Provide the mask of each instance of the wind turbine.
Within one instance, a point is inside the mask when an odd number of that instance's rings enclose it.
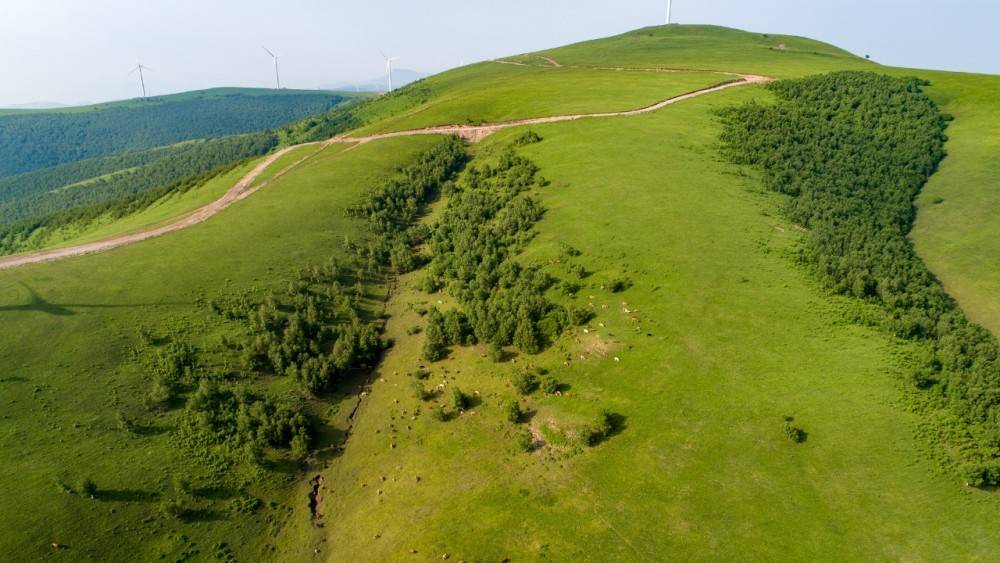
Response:
[[[142,95],[141,97],[144,99],[146,98],[146,89],[144,81],[143,70],[151,70],[140,63],[130,71],[129,75],[139,72],[140,83]]]
[[[672,0],[667,0],[666,21],[666,25],[670,25],[671,23],[671,16]]]
[[[274,65],[276,84],[276,89],[281,89],[279,70],[279,56],[275,54],[265,47],[262,46],[263,50],[272,57]]]
[[[386,61],[386,69],[388,80],[388,91],[390,94],[393,90],[392,77],[392,63],[400,59],[397,57],[390,57],[384,54],[386,53],[380,51],[380,53]]]

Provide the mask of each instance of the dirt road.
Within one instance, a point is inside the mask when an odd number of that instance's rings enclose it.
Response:
[[[16,255],[0,258],[0,270],[15,268],[24,265],[48,262],[110,250],[178,231],[200,223],[269,184],[291,170],[308,157],[299,160],[266,181],[253,187],[253,182],[272,164],[279,158],[290,151],[303,146],[320,144],[324,146],[335,143],[365,143],[381,139],[419,135],[456,135],[471,142],[478,142],[496,131],[519,126],[572,121],[581,119],[631,116],[655,111],[667,106],[693,98],[735,87],[770,82],[768,77],[753,75],[722,73],[731,76],[733,80],[673,97],[646,107],[626,111],[565,115],[496,122],[478,126],[448,125],[378,134],[360,137],[340,136],[324,141],[300,144],[283,148],[268,156],[242,178],[219,199],[204,206],[168,225],[80,245]],[[669,72],[682,69],[634,69]]]

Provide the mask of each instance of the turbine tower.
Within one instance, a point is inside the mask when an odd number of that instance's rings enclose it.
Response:
[[[151,70],[140,63],[130,71],[130,75],[138,72],[140,80],[141,91],[141,95],[142,99],[145,99],[147,94],[144,79],[143,70]]]
[[[263,50],[272,57],[274,66],[276,85],[276,89],[281,89],[279,70],[279,56],[275,54],[265,47],[262,46]]]
[[[392,63],[400,59],[397,57],[389,57],[384,53],[380,51],[380,53],[386,61],[386,69],[388,80],[388,91],[390,94],[393,90],[392,75]]]
[[[671,16],[672,0],[667,0],[666,19],[666,25],[670,25],[671,23]]]

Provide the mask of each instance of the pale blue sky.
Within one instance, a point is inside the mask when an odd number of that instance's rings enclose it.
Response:
[[[305,88],[378,76],[384,67],[378,49],[403,57],[398,66],[434,73],[460,64],[614,34],[663,21],[665,0],[374,0],[159,0],[0,0],[0,106],[42,101],[77,102],[129,98],[137,92],[136,80],[127,73],[140,60],[152,69],[147,76],[150,93],[157,94],[226,85],[271,86],[273,78],[269,57],[259,48],[264,44],[281,55],[283,86]],[[711,23],[762,32],[797,34],[823,40],[891,65],[1000,73],[1000,0],[674,0],[674,20],[683,23]]]

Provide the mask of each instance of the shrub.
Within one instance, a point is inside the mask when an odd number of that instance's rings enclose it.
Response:
[[[419,381],[416,380],[412,382],[411,387],[415,398],[420,401],[424,401],[428,400],[433,397],[433,393],[427,390],[427,388]]]
[[[513,144],[516,146],[523,146],[539,142],[544,139],[538,134],[531,130],[529,130],[514,138]]]
[[[579,306],[581,307],[571,307],[568,312],[568,320],[571,325],[576,326],[582,326],[591,320],[595,315],[593,311],[586,307]]]
[[[786,420],[783,426],[783,431],[787,439],[795,443],[801,443],[805,441],[807,435],[805,431],[800,428],[793,425],[791,420]]]
[[[619,277],[612,280],[609,284],[609,290],[613,293],[618,293],[623,291],[631,287],[632,283],[628,278],[623,277]]]
[[[489,358],[495,363],[499,363],[503,361],[505,357],[505,353],[502,346],[494,342],[490,344],[489,349]]]
[[[531,452],[534,448],[535,443],[534,438],[530,431],[526,429],[524,429],[517,432],[515,436],[517,448],[523,452]]]
[[[514,372],[511,377],[511,385],[520,395],[530,395],[538,386],[538,378],[535,374],[523,369],[519,369]]]
[[[520,404],[517,400],[512,400],[502,402],[502,410],[504,418],[510,422],[517,424],[521,421],[523,414]]]
[[[469,406],[470,398],[457,387],[452,387],[451,394],[451,404],[453,408],[459,411],[463,411]]]
[[[559,286],[559,290],[565,295],[570,297],[574,295],[580,291],[581,285],[578,283],[566,280],[560,283]]]
[[[292,438],[289,445],[291,454],[294,459],[303,460],[309,455],[309,438],[307,434],[303,433],[296,433]]]
[[[174,387],[161,378],[157,378],[152,385],[144,400],[145,406],[151,410],[163,410],[169,407],[176,397]]]
[[[444,329],[444,323],[443,316],[436,308],[432,308],[428,316],[428,324],[425,333],[425,339],[422,351],[422,356],[426,361],[435,362],[444,359],[447,355],[447,347],[448,343],[447,336]]]
[[[559,389],[559,382],[555,378],[551,377],[544,377],[541,381],[541,388],[544,393],[548,394],[552,394],[556,393]]]
[[[431,417],[435,420],[442,422],[447,421],[450,417],[444,405],[441,405],[436,408],[431,408]]]
[[[585,426],[582,435],[584,441],[587,446],[594,446],[598,444],[610,435],[615,430],[614,423],[615,415],[607,410],[601,410],[590,423]]]

